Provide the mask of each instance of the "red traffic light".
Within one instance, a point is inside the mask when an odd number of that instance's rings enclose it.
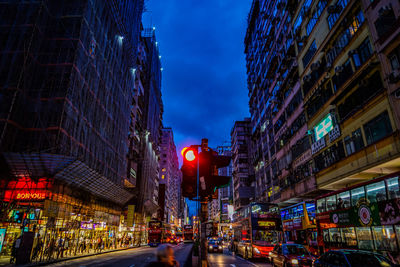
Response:
[[[194,149],[187,147],[186,147],[182,149],[181,153],[185,160],[190,161],[194,161],[196,158],[196,154],[194,150]]]

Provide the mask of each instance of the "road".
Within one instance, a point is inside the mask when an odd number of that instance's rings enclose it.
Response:
[[[109,253],[95,256],[86,257],[78,259],[55,263],[47,266],[52,266],[56,267],[65,266],[74,266],[78,267],[95,266],[105,266],[128,267],[144,267],[148,265],[148,263],[155,260],[155,256],[156,248],[145,247],[136,248],[127,250]],[[183,267],[186,259],[190,252],[192,244],[183,244],[173,245],[172,246],[175,252],[175,255],[180,264],[181,267]]]
[[[224,249],[224,253],[223,254],[219,253],[210,253],[208,254],[208,258],[210,265],[210,267],[240,267],[249,266],[266,267],[270,267],[271,265],[265,262],[267,261],[263,260],[255,260],[249,261],[242,258],[234,255],[226,249]]]

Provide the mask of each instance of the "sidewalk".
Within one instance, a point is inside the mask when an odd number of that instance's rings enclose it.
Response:
[[[104,254],[111,253],[113,252],[126,250],[133,249],[141,247],[147,247],[147,245],[140,245],[142,246],[130,247],[116,249],[104,250],[100,252],[91,253],[85,254],[78,254],[74,256],[70,256],[57,259],[52,259],[48,261],[37,262],[35,261],[31,263],[22,265],[17,265],[26,267],[31,266],[42,266],[50,264],[69,260],[82,258],[87,257]],[[17,266],[14,264],[10,264],[10,256],[6,256],[6,257],[2,256],[1,258],[0,256],[0,266],[11,267]]]

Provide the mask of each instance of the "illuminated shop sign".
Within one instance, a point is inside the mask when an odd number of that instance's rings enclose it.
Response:
[[[333,123],[331,114],[328,114],[323,120],[314,127],[316,141],[320,140],[322,138],[327,134],[333,129]]]
[[[269,228],[271,227],[275,227],[276,223],[273,221],[258,221],[258,226],[261,227]]]
[[[29,200],[43,200],[46,198],[47,194],[47,192],[43,190],[29,190],[31,191],[25,190],[6,190],[5,192],[4,199],[7,200],[22,200],[20,201]]]

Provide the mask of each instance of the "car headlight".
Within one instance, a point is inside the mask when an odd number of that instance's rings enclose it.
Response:
[[[293,265],[297,266],[299,263],[297,259],[292,259],[291,261],[292,265]]]
[[[209,249],[213,249],[213,246],[209,246]]]
[[[222,246],[218,246],[218,249],[222,249]]]
[[[254,251],[258,254],[260,253],[260,250],[258,248],[254,247]]]

